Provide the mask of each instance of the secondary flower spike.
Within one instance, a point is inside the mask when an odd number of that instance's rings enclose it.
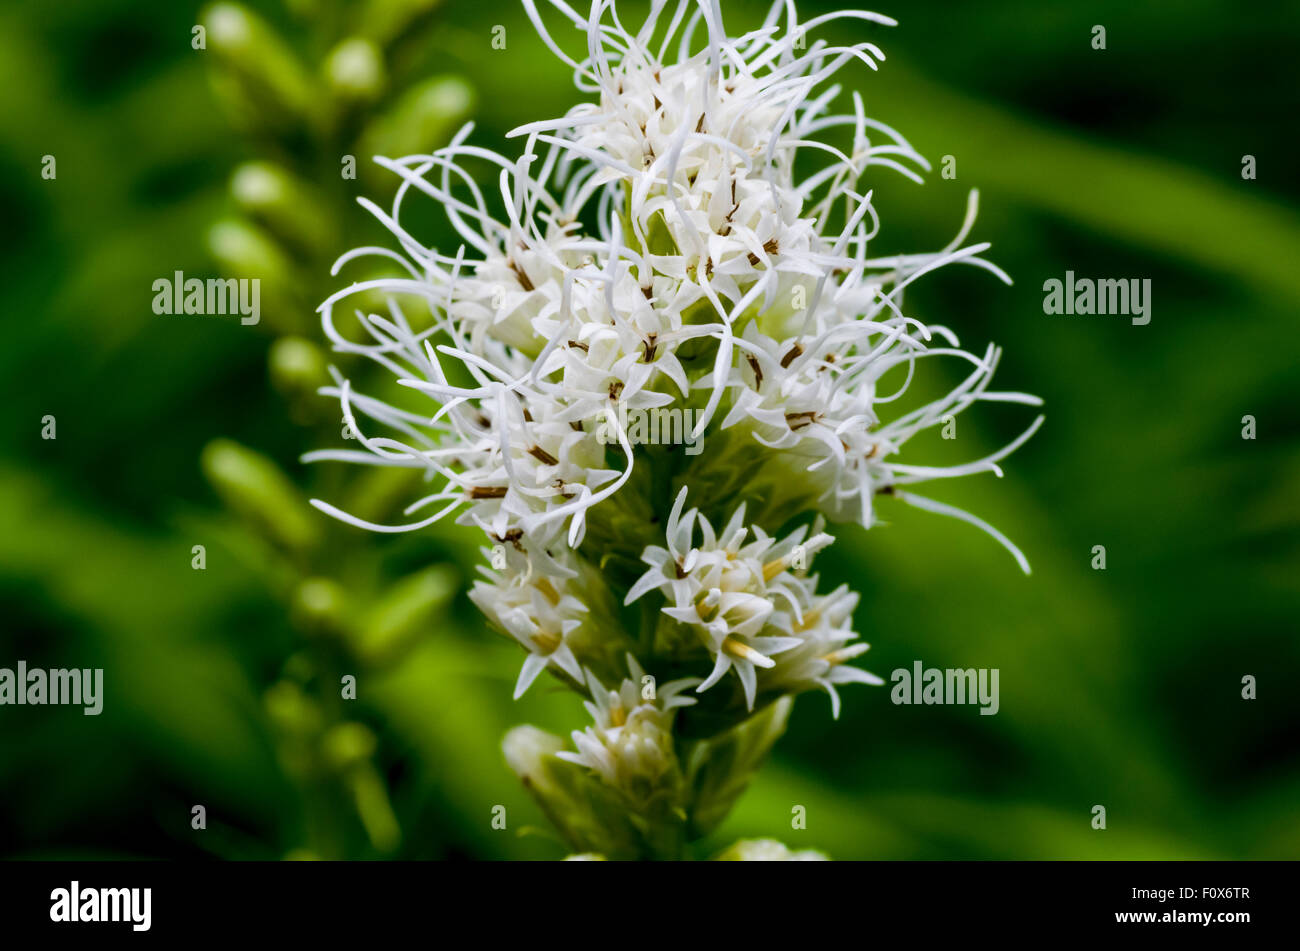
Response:
[[[398,525],[373,524],[317,499],[320,510],[373,531],[412,532],[448,516],[484,531],[488,564],[470,596],[494,625],[526,651],[516,697],[546,671],[586,698],[596,726],[573,733],[576,751],[541,730],[512,734],[508,757],[575,853],[674,858],[721,818],[782,729],[792,695],[822,688],[839,716],[838,684],[882,682],[850,662],[866,650],[851,627],[858,596],[845,586],[820,595],[810,562],[833,542],[825,523],[876,524],[878,499],[886,496],[981,527],[1029,572],[1027,560],[1005,536],[975,516],[914,492],[915,484],[991,471],[1036,431],[1041,416],[1005,448],[962,465],[936,466],[910,457],[908,440],[981,402],[1040,404],[1036,396],[990,389],[1000,350],[964,351],[953,331],[906,314],[904,290],[937,267],[964,263],[1010,281],[969,238],[979,205],[973,191],[956,237],[937,251],[873,257],[869,249],[882,227],[872,202],[876,187],[921,180],[929,165],[898,132],[867,116],[862,96],[831,81],[838,75],[865,80],[886,58],[869,37],[894,20],[849,10],[799,22],[793,2],[777,1],[761,24],[729,36],[717,0],[655,0],[644,23],[629,31],[610,0],[594,0],[585,16],[561,0],[523,3],[542,41],[572,72],[583,101],[564,115],[515,128],[513,159],[471,142],[471,125],[435,154],[375,158],[398,182],[390,206],[360,201],[394,237],[395,248],[361,247],[339,258],[334,271],[368,262],[371,271],[321,304],[323,327],[339,354],[366,356],[380,368],[358,388],[337,369],[330,387],[357,448],[318,451],[305,458],[418,469],[429,486]],[[935,357],[965,366],[962,382],[930,403],[906,398]],[[425,243],[413,202],[434,202],[454,241]],[[680,424],[631,433],[629,421],[663,417]]]

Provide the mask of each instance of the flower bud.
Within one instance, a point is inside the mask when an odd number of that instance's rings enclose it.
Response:
[[[274,237],[291,246],[315,254],[323,254],[333,247],[337,229],[332,219],[322,211],[324,204],[311,186],[296,177],[277,163],[266,161],[254,161],[240,165],[231,178],[231,193],[241,210]]]
[[[323,353],[315,343],[304,338],[290,336],[279,338],[272,344],[268,359],[271,382],[278,392],[295,403],[304,403],[316,396],[316,390],[329,381],[327,361]]]
[[[443,0],[365,0],[363,8],[357,19],[357,30],[381,45],[390,43],[407,33],[420,21],[429,17]]]
[[[415,638],[430,632],[436,618],[446,610],[459,588],[459,576],[455,569],[446,565],[439,565],[412,575],[398,582],[382,595],[359,626],[352,639],[352,648],[364,663],[379,665],[393,661]]]
[[[560,738],[534,727],[525,725],[510,729],[502,743],[507,763],[574,851],[599,853],[616,860],[638,858],[641,854],[641,845],[638,834],[622,804],[608,788],[586,770],[557,758],[564,745]]]
[[[283,679],[266,690],[263,701],[268,716],[277,729],[290,736],[305,737],[315,734],[321,728],[322,714],[316,702],[307,696],[297,684]]]
[[[827,861],[827,856],[820,852],[813,850],[793,851],[775,839],[751,839],[738,841],[716,857],[716,861]]]
[[[368,159],[376,155],[396,157],[417,154],[426,154],[443,145],[463,122],[473,108],[474,96],[472,88],[459,77],[446,76],[433,78],[415,86],[402,95],[386,113],[376,118],[363,135],[359,151],[367,160],[366,169],[374,168]],[[372,175],[378,172],[386,179],[390,174],[376,168]]]
[[[318,120],[317,97],[310,74],[272,27],[242,4],[223,1],[208,8],[200,18],[207,31],[208,48],[218,61],[213,80],[217,93],[237,123],[256,130],[282,134],[286,127],[297,128],[310,125]]]
[[[203,472],[225,504],[245,519],[270,542],[291,553],[304,553],[319,542],[319,524],[297,488],[271,460],[230,440],[217,439],[204,448],[201,458]]]
[[[332,579],[314,577],[303,580],[296,588],[291,605],[291,615],[298,628],[309,634],[336,634],[344,628],[346,595],[341,585]]]
[[[268,327],[279,332],[296,333],[305,328],[308,308],[304,305],[301,285],[291,259],[282,246],[265,231],[249,222],[237,219],[226,219],[213,225],[209,232],[209,250],[222,271],[230,277],[240,280],[256,281],[258,300],[258,321],[264,320]]]
[[[373,732],[360,723],[340,723],[331,728],[322,739],[322,755],[328,765],[332,768],[341,772],[366,761],[374,754],[377,742]]]
[[[340,100],[348,104],[373,102],[382,95],[386,82],[385,68],[381,52],[374,44],[365,39],[353,37],[339,43],[327,56],[324,67],[325,76],[332,92]]]

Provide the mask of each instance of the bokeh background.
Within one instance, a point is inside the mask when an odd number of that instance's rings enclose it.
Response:
[[[185,0],[17,1],[0,8],[0,265],[5,293],[0,368],[0,665],[105,667],[105,713],[93,718],[71,707],[0,707],[0,853],[11,858],[542,858],[562,855],[537,812],[501,761],[500,737],[519,721],[565,732],[583,722],[575,699],[542,683],[517,704],[508,699],[520,657],[485,627],[462,596],[478,558],[473,538],[454,528],[382,539],[324,522],[302,500],[316,493],[381,516],[408,488],[390,477],[300,465],[301,452],[340,443],[336,408],[310,394],[323,363],[312,307],[336,285],[327,265],[341,249],[382,238],[353,198],[365,193],[385,205],[394,183],[369,168],[373,151],[438,144],[467,116],[479,123],[475,141],[496,147],[512,125],[561,113],[575,101],[568,70],[546,52],[514,2],[248,2],[245,38],[191,46],[201,7]],[[1017,282],[1007,289],[975,269],[948,269],[917,286],[909,309],[957,330],[968,347],[1004,344],[999,385],[1044,395],[1048,422],[1006,472],[943,484],[935,496],[979,513],[1018,541],[1035,566],[1029,579],[983,535],[953,521],[897,508],[872,532],[844,530],[822,573],[862,591],[857,627],[872,645],[863,665],[882,675],[912,665],[1000,668],[1001,708],[893,706],[886,689],[850,689],[839,721],[819,694],[798,702],[787,738],[702,856],[741,836],[767,835],[844,858],[1300,858],[1300,644],[1297,640],[1300,486],[1297,362],[1300,238],[1294,63],[1300,5],[1197,0],[1176,3],[894,2],[874,6],[902,21],[896,30],[846,25],[843,36],[876,40],[890,57],[882,72],[848,71],[870,114],[900,129],[937,167],[922,188],[884,171],[870,178],[884,224],[880,252],[942,247],[959,225],[969,188],[982,190],[977,237]],[[263,321],[154,315],[152,282],[179,269],[189,276],[261,274]],[[1042,282],[1069,269],[1081,276],[1152,279],[1153,321],[1043,315]],[[1024,410],[990,405],[962,417],[957,441],[917,443],[915,458],[974,458],[1020,432]],[[382,50],[383,76],[365,70],[351,37]],[[753,25],[758,6],[726,0],[730,26]],[[338,677],[359,676],[357,701],[338,700]],[[358,178],[341,178],[341,155],[358,155]],[[790,830],[792,805],[807,807],[807,830]],[[1242,700],[1242,676],[1258,677],[1258,700]],[[942,155],[956,158],[955,180],[936,174]],[[1258,178],[1242,180],[1242,156],[1256,156]],[[1107,569],[1091,569],[1093,545],[1107,547]],[[508,830],[491,828],[496,804],[507,806]],[[206,807],[207,829],[191,828],[193,805]],[[1095,804],[1107,807],[1107,829],[1090,826]],[[41,439],[43,417],[56,417],[57,439]],[[57,179],[41,178],[44,155],[56,157]],[[491,48],[493,26],[505,26],[506,50]],[[1242,439],[1244,415],[1257,419],[1257,438]],[[1106,50],[1091,47],[1096,24],[1106,27]],[[800,2],[806,16],[833,4]]]

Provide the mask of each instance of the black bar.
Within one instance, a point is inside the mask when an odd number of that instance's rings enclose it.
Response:
[[[692,941],[708,933],[744,933],[778,924],[802,942],[846,940],[855,945],[885,935],[978,937],[1135,936],[1145,941],[1207,937],[1218,943],[1266,933],[1294,933],[1295,863],[1173,862],[831,862],[741,866],[735,863],[624,864],[580,863],[203,863],[31,862],[0,865],[0,927],[7,939],[21,935],[127,939],[270,936],[337,940],[348,935],[373,938],[392,932],[425,935],[439,942],[483,940],[571,941],[649,939]],[[70,906],[73,881],[86,911],[99,908],[103,889],[150,889],[148,930],[143,929],[143,908],[112,892],[106,907],[122,901],[119,922],[52,921]],[[56,909],[63,889],[69,901]]]

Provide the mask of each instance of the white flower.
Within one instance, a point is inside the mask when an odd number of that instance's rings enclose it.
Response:
[[[818,531],[805,541],[809,529],[805,525],[780,542],[766,534],[760,527],[745,525],[745,505],[739,506],[721,533],[716,535],[710,523],[695,508],[683,513],[687,489],[680,490],[667,524],[668,549],[651,545],[642,556],[649,568],[627,593],[627,604],[658,588],[670,598],[663,614],[697,631],[715,666],[698,688],[701,693],[720,681],[730,669],[737,672],[749,709],[754,707],[758,682],[757,668],[774,668],[773,657],[805,643],[794,627],[804,623],[805,581],[788,569],[796,558],[805,566],[814,553],[834,541],[830,535]],[[702,538],[698,545],[693,542],[696,525]],[[752,532],[753,541],[744,542]]]
[[[833,718],[839,718],[840,698],[835,688],[837,684],[860,683],[879,686],[885,682],[880,678],[846,662],[870,649],[867,643],[850,644],[858,635],[851,629],[852,613],[858,602],[858,595],[842,585],[828,595],[809,597],[799,617],[794,622],[791,633],[801,641],[795,648],[777,655],[772,669],[759,672],[759,688],[796,694],[818,686],[830,695]],[[816,579],[810,578],[809,590],[815,589]]]
[[[885,16],[849,11],[798,24],[792,7],[777,3],[759,30],[730,39],[710,3],[677,3],[661,37],[662,2],[634,35],[623,29],[609,0],[595,0],[587,18],[552,4],[585,38],[584,58],[569,57],[530,0],[526,5],[545,42],[575,68],[579,87],[597,94],[597,101],[514,131],[526,144],[518,161],[466,144],[469,127],[436,154],[379,161],[402,179],[390,213],[363,201],[397,239],[406,257],[378,248],[357,249],[338,264],[368,255],[399,264],[406,276],[355,283],[323,304],[325,326],[338,351],[369,356],[440,407],[430,416],[353,392],[343,378],[332,388],[365,452],[333,451],[308,456],[423,468],[441,486],[407,510],[436,509],[430,517],[400,527],[373,526],[318,501],[328,513],[374,529],[411,531],[454,512],[498,537],[518,531],[544,545],[561,529],[572,546],[582,542],[588,512],[626,487],[638,460],[614,412],[695,403],[697,438],[721,412],[724,427],[745,424],[762,444],[788,452],[829,516],[874,524],[873,497],[882,493],[971,521],[1023,555],[978,519],[898,488],[925,479],[989,470],[1033,432],[983,460],[946,470],[901,463],[894,459],[909,436],[978,401],[1038,402],[1031,396],[987,390],[998,351],[967,354],[945,328],[928,328],[902,314],[902,289],[940,265],[965,262],[1004,275],[980,256],[987,244],[961,246],[975,218],[974,195],[958,238],[939,252],[872,260],[866,248],[880,227],[868,192],[857,190],[865,174],[881,166],[914,178],[929,165],[895,131],[867,117],[856,94],[851,113],[832,113],[832,74],[855,59],[875,68],[885,55],[871,42],[833,47],[809,34],[840,17],[892,24]],[[899,397],[921,357],[952,356],[975,366],[967,383],[925,408],[882,423],[877,407]],[[402,224],[402,203],[417,194],[436,201],[466,245],[452,256],[426,247]],[[351,297],[376,292],[390,295],[390,317],[356,313],[366,342],[354,342],[336,328],[334,308]],[[483,164],[498,176],[503,205],[496,212],[466,165]],[[827,157],[822,169],[796,182],[795,157],[810,149]],[[416,332],[396,301],[431,313],[431,324]],[[619,438],[612,455],[592,436],[603,418]],[[880,379],[896,368],[908,375],[899,392],[880,394]],[[358,413],[398,432],[396,437],[363,434]],[[835,128],[851,131],[852,147],[845,152],[822,141]],[[472,383],[453,383],[442,362],[459,361]],[[593,208],[597,232],[587,235],[578,222]],[[707,42],[693,54],[691,38],[702,26]],[[826,232],[841,200],[842,229]]]
[[[593,726],[571,733],[577,752],[563,751],[556,754],[561,758],[592,770],[606,783],[620,792],[642,809],[653,799],[674,790],[680,777],[672,736],[672,724],[676,709],[696,702],[693,698],[680,696],[681,692],[698,682],[691,679],[674,680],[656,688],[631,654],[626,659],[630,677],[623,680],[617,689],[606,689],[593,674],[587,672],[587,684],[592,700],[583,703],[594,721]]]
[[[809,485],[816,485],[823,512],[835,519],[852,519],[869,528],[875,523],[874,496],[885,493],[937,511],[935,503],[897,490],[902,485],[987,471],[1002,475],[997,463],[1029,439],[1042,423],[1041,416],[1013,442],[983,459],[952,467],[916,466],[894,460],[907,440],[925,428],[939,426],[978,401],[1016,402],[1037,405],[1042,401],[1027,394],[992,392],[988,388],[1000,352],[991,345],[981,358],[955,347],[956,337],[944,327],[908,326],[913,322],[875,319],[883,304],[870,308],[855,322],[835,325],[815,336],[777,341],[764,335],[752,323],[736,343],[744,366],[729,385],[736,394],[721,428],[744,425],[763,446],[790,452],[789,470],[810,473]],[[882,424],[876,407],[896,401],[906,391],[918,359],[937,356],[953,357],[974,365],[968,377],[946,396]],[[1007,547],[1027,571],[1027,562],[1015,547],[999,533],[965,513],[943,507],[942,511],[976,523]],[[880,379],[895,368],[907,369],[903,385],[881,394]],[[927,341],[936,334],[954,346],[934,348]]]
[[[562,581],[558,584],[539,576],[524,580],[507,581],[495,572],[481,568],[488,581],[476,581],[470,593],[471,599],[497,627],[520,643],[528,651],[513,694],[516,699],[524,693],[542,670],[551,665],[581,683],[584,674],[567,640],[582,623],[587,607],[566,591]]]
[[[543,670],[550,669],[582,688],[591,672],[583,668],[608,669],[630,642],[620,634],[604,580],[593,567],[560,545],[553,556],[543,550],[529,551],[514,537],[505,539],[496,551],[505,556],[506,565],[501,571],[479,566],[483,579],[475,582],[468,596],[497,628],[515,640],[527,651],[514,692],[515,699],[523,695]]]
[[[826,861],[828,856],[815,850],[792,850],[779,841],[772,839],[750,839],[738,841],[717,857],[717,861]]]

